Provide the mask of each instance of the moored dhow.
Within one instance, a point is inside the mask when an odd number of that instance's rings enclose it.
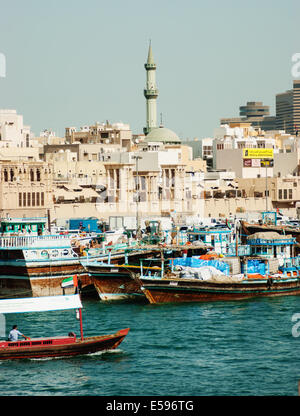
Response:
[[[102,301],[122,301],[126,300],[135,301],[148,301],[145,297],[144,293],[141,289],[140,282],[138,278],[141,272],[142,262],[147,260],[147,272],[152,273],[156,273],[158,269],[156,262],[157,258],[159,259],[163,256],[183,255],[201,253],[205,253],[210,246],[200,242],[194,245],[190,244],[186,245],[143,245],[130,249],[125,250],[125,258],[120,258],[118,263],[116,257],[110,258],[107,262],[100,260],[89,261],[87,258],[82,258],[81,261],[89,274],[92,281]]]
[[[184,302],[230,300],[240,300],[255,297],[263,297],[289,295],[300,295],[300,257],[292,257],[293,248],[296,243],[295,239],[290,236],[284,236],[270,232],[268,233],[256,233],[248,238],[248,242],[251,256],[236,257],[239,264],[239,269],[234,271],[224,268],[223,262],[229,262],[229,258],[207,260],[205,265],[201,259],[187,259],[190,263],[184,263],[184,259],[178,259],[177,263],[173,260],[167,264],[162,260],[159,274],[153,275],[148,271],[144,273],[143,268],[139,277],[141,287],[150,303]]]
[[[296,295],[300,294],[300,274],[298,268],[298,272],[292,273],[278,273],[265,276],[254,276],[241,274],[235,275],[212,275],[207,278],[202,280],[194,278],[181,278],[177,275],[173,273],[165,273],[162,278],[147,276],[140,276],[141,287],[150,303],[188,302],[211,301],[240,300],[255,297],[263,297],[289,295]]]
[[[62,280],[67,277],[77,275],[84,284],[88,284],[88,276],[81,265],[78,254],[72,248],[70,235],[53,235],[27,236],[16,236],[0,237],[0,297],[38,296],[57,295],[63,293],[60,285]]]
[[[32,297],[56,295],[62,294],[61,282],[67,277],[77,276],[83,288],[93,285],[89,276],[79,259],[87,258],[91,261],[98,259],[106,260],[110,257],[120,259],[125,251],[123,247],[115,246],[92,248],[87,247],[88,242],[92,240],[91,236],[84,234],[63,233],[51,234],[46,230],[46,218],[24,218],[20,219],[4,219],[1,223],[0,250],[0,297],[3,298],[32,296]],[[67,294],[72,289],[65,289]]]

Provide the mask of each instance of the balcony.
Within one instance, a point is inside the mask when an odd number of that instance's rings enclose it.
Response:
[[[151,98],[149,97],[155,98],[157,97],[159,92],[158,89],[144,89],[144,96],[147,98]]]

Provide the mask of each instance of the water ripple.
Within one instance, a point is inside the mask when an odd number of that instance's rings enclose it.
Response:
[[[300,339],[292,336],[292,314],[300,312],[299,297],[289,296],[275,299],[254,299],[242,302],[219,302],[177,305],[107,304],[94,300],[84,300],[83,318],[84,336],[111,332],[130,326],[131,331],[117,350],[108,352],[63,359],[24,360],[0,362],[0,395],[77,395],[122,395],[155,395],[197,396],[206,395],[296,395],[300,374],[298,353],[300,344]],[[71,331],[79,333],[79,324],[73,311],[36,314],[11,315],[7,317],[7,330],[16,322],[22,332],[32,337],[41,336],[64,335]]]

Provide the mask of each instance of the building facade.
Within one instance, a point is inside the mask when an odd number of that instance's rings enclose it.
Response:
[[[23,116],[17,114],[16,110],[2,109],[0,112],[0,148],[15,147],[20,148],[30,147],[30,141],[34,134],[30,131],[30,127],[23,124]]]
[[[1,179],[0,186],[0,216],[17,218],[28,217],[43,217],[47,216],[47,212],[52,208],[53,202],[52,167],[52,165],[42,162],[38,162],[24,161],[20,162],[14,161],[0,161],[0,175]]]
[[[293,134],[298,134],[300,126],[300,80],[293,80],[293,89],[287,91],[276,95],[276,129],[284,130],[288,133]]]
[[[267,131],[268,130],[272,130],[276,129],[276,116],[270,116],[269,107],[260,102],[251,101],[246,103],[248,104],[239,107],[240,113],[240,117],[230,118],[222,118],[220,121],[221,124],[225,124],[240,123],[245,122],[249,123],[257,130],[259,129]]]

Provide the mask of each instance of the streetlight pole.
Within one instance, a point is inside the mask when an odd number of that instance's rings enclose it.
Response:
[[[272,166],[271,163],[273,161],[269,160],[264,160],[266,171],[265,169],[266,181],[266,188],[265,192],[266,202],[266,213],[268,210],[268,198],[269,194],[268,185],[268,167]]]
[[[266,175],[266,213],[268,210],[268,177],[267,166],[267,162],[265,159]]]
[[[139,225],[139,187],[138,164],[138,160],[142,159],[142,157],[137,155],[136,155],[131,158],[135,159],[136,163],[136,230],[138,233]]]

